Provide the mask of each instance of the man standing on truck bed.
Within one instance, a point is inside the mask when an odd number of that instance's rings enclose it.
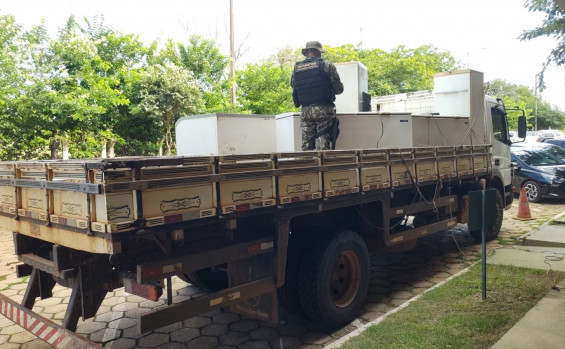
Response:
[[[296,63],[291,76],[291,85],[293,89],[293,100],[296,107],[301,106],[302,150],[323,150],[335,148],[335,142],[338,132],[338,122],[335,112],[335,95],[343,93],[343,85],[335,67],[332,63],[322,60],[321,55],[326,52],[319,41],[309,41],[301,52],[307,59]]]

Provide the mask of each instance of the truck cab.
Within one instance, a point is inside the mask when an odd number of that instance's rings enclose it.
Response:
[[[512,180],[510,147],[511,142],[508,130],[507,113],[501,101],[489,96],[485,96],[485,118],[486,124],[490,129],[490,142],[492,146],[493,177],[491,181],[491,186],[497,188],[503,195],[506,210],[511,207],[513,200],[513,195],[511,181]]]
[[[511,178],[510,139],[507,118],[507,111],[501,100],[485,94],[484,89],[483,73],[468,69],[435,74],[434,79],[434,90],[420,91],[402,94],[376,97],[372,102],[372,108],[382,113],[410,113],[413,119],[414,143],[429,146],[451,145],[456,146],[490,144],[491,148],[493,174],[487,186],[497,189],[503,198],[506,209],[510,208],[513,200]]]

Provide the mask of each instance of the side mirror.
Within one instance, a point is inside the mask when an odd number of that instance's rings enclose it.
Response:
[[[526,117],[523,115],[518,117],[518,138],[524,139],[526,136]]]
[[[520,165],[516,162],[511,162],[512,168],[515,169],[519,169],[520,167]]]

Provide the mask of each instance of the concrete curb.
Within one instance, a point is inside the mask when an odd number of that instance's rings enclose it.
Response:
[[[519,242],[519,245],[523,246],[527,246],[526,242],[528,238],[529,238],[533,235],[541,230],[545,229],[546,228],[551,227],[555,224],[549,224],[549,222],[561,221],[565,220],[565,211],[558,214],[547,221],[536,228],[524,234],[517,239],[517,245]],[[559,226],[562,224],[556,224]]]

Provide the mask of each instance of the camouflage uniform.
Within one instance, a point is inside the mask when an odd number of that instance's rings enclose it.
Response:
[[[310,104],[301,108],[302,147],[302,150],[322,150],[331,149],[331,138],[330,133],[325,131],[329,129],[333,120],[336,116],[335,111],[335,105],[315,104]],[[345,90],[335,67],[331,62],[324,61],[324,71],[328,74],[336,95],[341,93]],[[294,90],[294,70],[291,76],[291,85]],[[316,135],[323,134],[316,138]]]
[[[326,105],[312,104],[314,105],[303,106],[301,110],[302,145],[302,150],[322,150],[331,149],[331,136],[329,132],[325,132],[331,127],[333,119],[335,116],[335,107]],[[316,134],[322,134],[316,138]]]

